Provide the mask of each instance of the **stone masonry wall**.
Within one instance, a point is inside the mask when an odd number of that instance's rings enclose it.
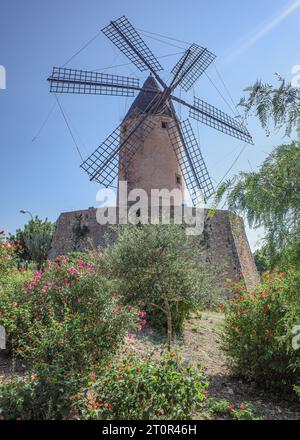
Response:
[[[259,282],[259,278],[244,228],[244,224],[242,219],[227,211],[221,210],[217,210],[213,215],[209,215],[209,211],[205,210],[205,220],[203,233],[200,238],[201,245],[204,249],[206,260],[212,265],[212,270],[216,270],[220,278],[223,282],[224,274],[228,273],[232,277],[236,277],[243,273],[248,288],[251,288]],[[95,207],[90,209],[63,213],[58,217],[51,250],[49,256],[51,258],[71,252],[96,249],[105,247],[106,243],[114,241],[115,237],[109,225],[101,225],[97,223]]]

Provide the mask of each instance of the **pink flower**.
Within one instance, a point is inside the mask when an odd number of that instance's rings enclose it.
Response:
[[[34,275],[34,280],[35,282],[39,282],[40,279],[42,275],[41,272],[37,271],[36,271]]]
[[[71,275],[74,275],[72,274],[77,273],[77,269],[76,271],[75,267],[69,267],[71,268],[67,269],[67,273]]]
[[[116,305],[114,309],[114,312],[119,313],[121,310],[121,306],[120,305]]]

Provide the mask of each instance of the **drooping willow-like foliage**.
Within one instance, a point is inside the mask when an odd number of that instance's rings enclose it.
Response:
[[[229,210],[246,216],[250,226],[255,228],[263,226],[267,232],[266,239],[274,264],[278,261],[278,256],[284,254],[289,248],[289,252],[295,254],[294,257],[300,257],[300,142],[294,142],[276,147],[263,163],[257,172],[241,173],[221,185],[217,191],[216,200],[218,204],[225,194]]]
[[[242,172],[220,185],[216,195],[216,203],[219,204],[224,195],[229,209],[246,217],[250,226],[255,228],[262,226],[266,230],[265,242],[266,250],[273,266],[282,261],[300,262],[300,141],[294,141],[287,144],[278,146],[270,153],[257,172]],[[241,99],[240,104],[244,109],[247,117],[252,114],[258,117],[262,126],[269,135],[271,131],[271,126],[273,122],[273,129],[284,129],[287,136],[291,135],[294,129],[300,134],[300,89],[294,87],[277,74],[279,84],[278,88],[258,80],[254,85],[245,89],[249,97]]]
[[[279,82],[279,87],[277,88],[260,80],[256,81],[254,85],[245,89],[249,94],[247,98],[242,98],[239,104],[244,108],[246,115],[253,113],[258,117],[262,126],[266,131],[270,135],[270,122],[273,121],[275,128],[279,129],[284,128],[286,135],[290,135],[293,129],[299,129],[300,125],[300,89],[292,86],[291,83],[287,83],[280,75],[276,74]]]

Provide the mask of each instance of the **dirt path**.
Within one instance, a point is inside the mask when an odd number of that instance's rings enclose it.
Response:
[[[10,380],[9,379],[13,373],[15,373],[22,374],[25,370],[25,366],[18,360],[14,360],[10,357],[8,356],[4,350],[0,350],[0,381],[6,380]]]
[[[195,317],[189,320],[186,324],[183,341],[178,341],[175,347],[183,356],[188,361],[193,364],[201,364],[209,379],[210,384],[208,390],[208,397],[224,398],[236,405],[246,402],[251,403],[256,412],[264,419],[268,420],[285,419],[293,419],[300,420],[300,406],[295,400],[295,403],[283,400],[273,395],[267,395],[252,384],[246,383],[239,379],[232,376],[226,362],[226,357],[220,348],[221,338],[221,328],[223,317],[222,313],[207,312],[203,312],[200,317]],[[133,349],[142,353],[161,350],[162,346],[162,341],[154,337],[145,336],[136,340],[130,344]]]

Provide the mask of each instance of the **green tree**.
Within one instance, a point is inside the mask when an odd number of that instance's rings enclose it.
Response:
[[[246,216],[251,227],[264,227],[266,231],[265,239],[272,267],[282,261],[293,263],[299,262],[300,248],[300,145],[298,141],[291,141],[290,143],[278,146],[270,153],[257,172],[242,172],[220,185],[216,197],[217,204],[225,194],[228,208],[233,211]],[[248,98],[243,98],[241,104],[245,109],[247,115],[253,111],[259,118],[263,127],[270,133],[270,125],[272,121],[275,129],[285,128],[286,135],[290,135],[293,129],[299,130],[300,122],[300,98],[298,89],[294,89],[279,76],[280,86],[276,88],[258,81],[252,86],[245,90],[249,92]]]
[[[269,84],[264,83],[259,79],[254,85],[247,88],[244,90],[248,93],[248,97],[241,98],[240,105],[244,108],[246,115],[253,114],[258,117],[262,126],[266,131],[270,135],[270,124],[273,123],[273,127],[277,129],[284,128],[286,135],[290,135],[293,129],[299,130],[300,124],[300,93],[299,89],[295,88],[289,83],[286,82],[280,75],[276,74],[279,82],[279,86],[275,87]]]
[[[256,266],[259,273],[262,274],[265,272],[269,271],[271,268],[271,264],[269,254],[268,246],[263,244],[260,248],[255,251],[253,255]]]
[[[34,261],[37,265],[38,269],[40,269],[47,258],[49,252],[51,247],[52,240],[54,229],[54,224],[50,222],[47,218],[43,221],[36,216],[34,219],[29,220],[29,222],[25,225],[23,229],[18,229],[14,235],[10,235],[10,240],[14,242],[19,242],[22,246],[23,251],[21,258],[28,261]]]
[[[156,311],[161,318],[166,320],[167,326],[167,336],[168,348],[170,349],[172,341],[174,322],[182,322],[189,312],[210,299],[212,299],[217,288],[216,284],[212,279],[212,271],[205,262],[201,259],[202,255],[198,245],[194,245],[186,235],[182,226],[176,225],[144,225],[136,226],[128,225],[118,229],[118,239],[116,243],[108,247],[100,261],[100,270],[106,272],[106,276],[117,280],[117,287],[126,302],[138,303],[142,302],[146,307]]]
[[[5,239],[5,231],[4,230],[0,230],[0,243],[4,241]]]

